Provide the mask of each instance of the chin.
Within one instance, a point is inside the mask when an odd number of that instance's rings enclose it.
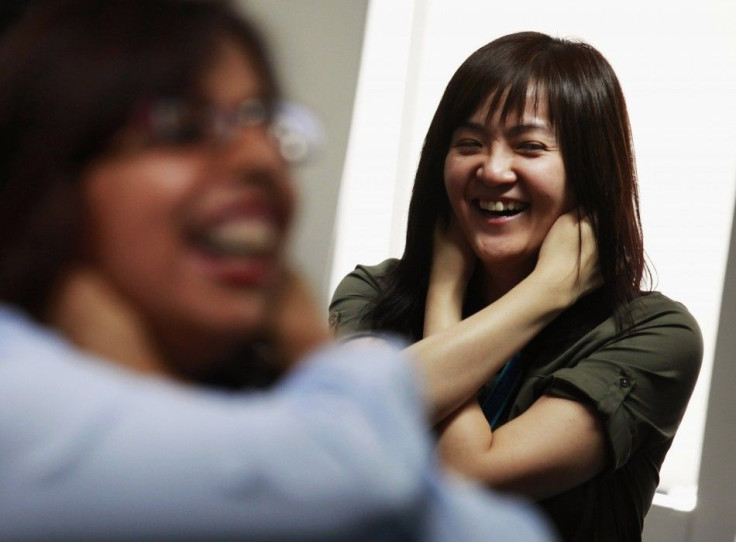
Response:
[[[186,341],[188,337],[197,342],[230,343],[241,343],[263,334],[270,324],[273,304],[273,297],[266,291],[260,289],[248,292],[234,293],[225,296],[222,292],[212,292],[208,295],[192,296],[183,296],[178,299],[175,305],[158,313],[157,319],[163,328],[174,332]]]
[[[486,269],[494,269],[499,270],[499,267],[508,267],[509,269],[526,268],[533,268],[536,264],[538,252],[531,254],[525,251],[495,250],[489,250],[476,250],[476,256]]]
[[[210,329],[218,334],[242,338],[263,333],[270,324],[272,311],[273,301],[270,297],[263,294],[253,294],[248,296],[204,308],[201,318],[203,326]]]

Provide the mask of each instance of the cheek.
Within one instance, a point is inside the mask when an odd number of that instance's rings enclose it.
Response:
[[[293,183],[290,175],[286,174],[279,186],[280,195],[279,200],[281,204],[283,219],[284,229],[287,233],[291,228],[298,206],[300,200],[300,196]]]
[[[445,190],[451,205],[455,212],[458,213],[458,202],[462,199],[464,192],[466,183],[458,161],[449,157],[445,160],[443,173]]]
[[[156,247],[162,251],[166,248],[161,239],[173,236],[176,215],[192,188],[196,177],[192,168],[166,161],[141,159],[124,162],[102,164],[92,169],[84,180],[87,215],[88,246],[91,256],[105,260],[112,260],[112,265],[125,264],[126,255],[155,253]]]
[[[564,167],[560,164],[554,164],[536,171],[535,177],[538,181],[537,188],[539,196],[543,198],[545,202],[545,207],[554,215],[554,219],[573,208],[575,200],[572,190],[567,182]]]

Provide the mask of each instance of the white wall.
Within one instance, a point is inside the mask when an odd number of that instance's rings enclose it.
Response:
[[[704,367],[688,412],[662,472],[662,490],[669,491],[672,504],[686,509],[694,507],[704,425],[736,189],[736,19],[736,1],[704,0],[697,2],[622,0],[615,2],[559,0],[529,0],[518,4],[483,0],[371,0],[353,124],[338,211],[335,255],[330,288],[357,263],[372,263],[401,254],[410,187],[424,134],[446,83],[461,61],[479,46],[500,35],[521,30],[537,30],[560,36],[582,38],[603,52],[619,75],[629,106],[639,168],[645,248],[658,276],[657,289],[685,303],[701,324],[706,345]]]

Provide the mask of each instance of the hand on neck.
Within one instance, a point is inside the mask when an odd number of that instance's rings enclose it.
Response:
[[[47,308],[46,319],[49,324],[61,332],[72,342],[86,351],[124,366],[134,371],[172,376],[162,359],[162,355],[151,340],[145,324],[128,301],[101,275],[89,267],[75,265],[62,279]]]

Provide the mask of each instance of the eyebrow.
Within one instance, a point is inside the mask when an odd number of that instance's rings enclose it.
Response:
[[[554,131],[550,125],[546,122],[539,120],[532,119],[532,120],[519,124],[514,125],[508,128],[507,131],[511,136],[519,135],[532,130],[540,130],[549,132],[554,136]],[[486,132],[486,126],[481,123],[470,121],[465,121],[458,126],[456,130],[466,129],[478,132]]]
[[[479,132],[483,132],[487,129],[483,124],[469,121],[465,121],[457,126],[456,130],[460,130],[465,129]]]
[[[550,125],[546,122],[539,120],[532,120],[532,121],[519,124],[511,126],[508,130],[510,135],[519,135],[529,131],[537,130],[541,130],[549,133],[554,135],[554,131]]]

